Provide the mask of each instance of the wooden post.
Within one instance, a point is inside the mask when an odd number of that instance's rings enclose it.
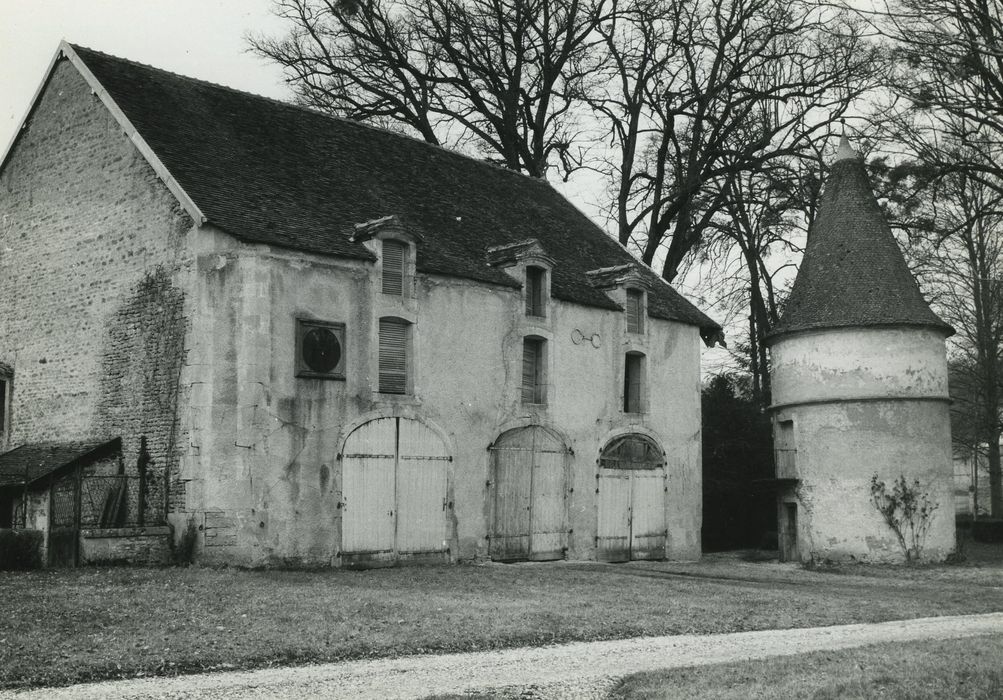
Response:
[[[137,465],[139,477],[138,512],[138,526],[144,526],[145,522],[146,490],[146,485],[147,467],[150,461],[150,455],[147,448],[147,443],[146,436],[141,436],[140,450]]]

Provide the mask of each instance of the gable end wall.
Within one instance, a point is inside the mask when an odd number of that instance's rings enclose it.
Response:
[[[135,470],[140,435],[146,435],[153,460],[148,515],[159,519],[163,512],[163,473],[176,459],[174,446],[184,441],[175,428],[178,376],[183,364],[186,328],[185,249],[192,222],[74,67],[66,59],[59,62],[0,174],[0,361],[14,367],[10,431],[0,449],[41,441],[122,438],[126,468]]]

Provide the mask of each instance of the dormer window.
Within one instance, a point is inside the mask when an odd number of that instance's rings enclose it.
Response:
[[[527,266],[525,287],[526,297],[526,316],[532,316],[541,317],[545,316],[545,299],[546,271],[544,268],[535,266]]]
[[[406,286],[405,282],[406,276],[408,245],[403,242],[391,239],[383,239],[382,244],[382,293],[388,295],[403,296]]]
[[[626,303],[625,307],[627,332],[634,333],[644,333],[644,294],[641,290],[633,289],[626,289]]]

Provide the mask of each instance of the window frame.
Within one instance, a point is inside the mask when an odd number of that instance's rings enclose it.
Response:
[[[397,396],[413,394],[413,323],[403,318],[395,316],[385,316],[378,319],[377,328],[377,393]],[[393,362],[394,366],[389,366],[392,359],[384,350],[390,346],[384,342],[384,326],[397,326],[402,329],[400,353],[401,357],[399,362]],[[384,383],[384,375],[388,375],[388,383],[393,375],[400,378],[400,387]]]
[[[523,337],[521,366],[522,366],[520,389],[521,403],[531,405],[547,405],[547,387],[546,383],[547,375],[547,339],[540,336],[531,335]],[[529,351],[532,351],[532,378],[528,382],[527,361]]]
[[[295,377],[300,378],[307,378],[333,380],[346,380],[347,350],[345,339],[346,333],[346,325],[342,322],[322,321],[310,318],[296,318],[295,353]],[[320,372],[310,368],[303,356],[304,344],[304,339],[309,332],[318,328],[326,329],[334,334],[340,347],[340,356],[337,364],[329,372]]]
[[[646,357],[644,353],[636,351],[628,351],[624,356],[622,409],[625,414],[643,414],[645,407],[645,391]]]

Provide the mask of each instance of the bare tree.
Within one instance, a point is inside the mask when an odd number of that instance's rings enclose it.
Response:
[[[725,211],[732,181],[744,173],[771,169],[771,161],[792,157],[814,157],[833,125],[870,86],[876,69],[875,52],[856,32],[847,15],[809,0],[670,0],[634,4],[619,13],[620,28],[603,27],[613,61],[605,66],[611,71],[606,90],[588,96],[595,110],[604,117],[616,155],[608,159],[604,173],[613,185],[615,221],[621,243],[634,245],[649,265],[663,254],[662,276],[671,281],[716,217]]]
[[[354,0],[275,0],[278,13],[290,21],[291,31],[282,39],[252,38],[253,49],[284,66],[301,102],[351,118],[401,128],[428,141],[478,151],[512,169],[543,177],[554,164],[566,174],[585,165],[599,171],[608,183],[618,238],[651,265],[663,256],[662,275],[670,281],[724,206],[730,177],[764,168],[774,159],[813,153],[831,125],[868,86],[875,62],[846,17],[816,0]],[[611,147],[600,164],[590,152],[597,134],[605,134]]]
[[[972,432],[988,444],[992,513],[1003,516],[1003,480],[1000,465],[1001,360],[1003,335],[1003,167],[998,155],[1003,145],[1003,5],[999,0],[880,0],[874,9],[861,12],[884,43],[893,62],[888,87],[895,100],[880,110],[882,135],[908,154],[907,161],[886,173],[895,189],[889,193],[904,226],[910,232],[909,251],[927,288],[933,292],[935,308],[959,331],[953,343],[955,379],[976,391],[962,392],[977,405],[967,415],[977,417]]]
[[[896,224],[908,232],[907,251],[935,309],[958,331],[952,343],[955,413],[972,423],[954,432],[960,448],[968,450],[982,442],[987,444],[992,515],[1003,515],[1003,480],[1001,476],[1000,440],[1003,405],[1003,183],[994,183],[983,171],[973,178],[962,166],[967,158],[982,159],[968,144],[956,144],[953,149],[947,147],[941,157],[954,163],[950,171],[919,161],[907,161],[889,169],[877,162],[877,171],[883,174]]]
[[[543,177],[555,153],[566,173],[580,166],[583,158],[578,136],[582,87],[606,53],[593,51],[602,42],[595,29],[615,12],[617,0],[354,0],[276,0],[276,12],[291,23],[290,33],[283,38],[251,37],[252,49],[283,66],[300,102],[350,118],[402,129],[432,143],[471,148],[512,169]]]

